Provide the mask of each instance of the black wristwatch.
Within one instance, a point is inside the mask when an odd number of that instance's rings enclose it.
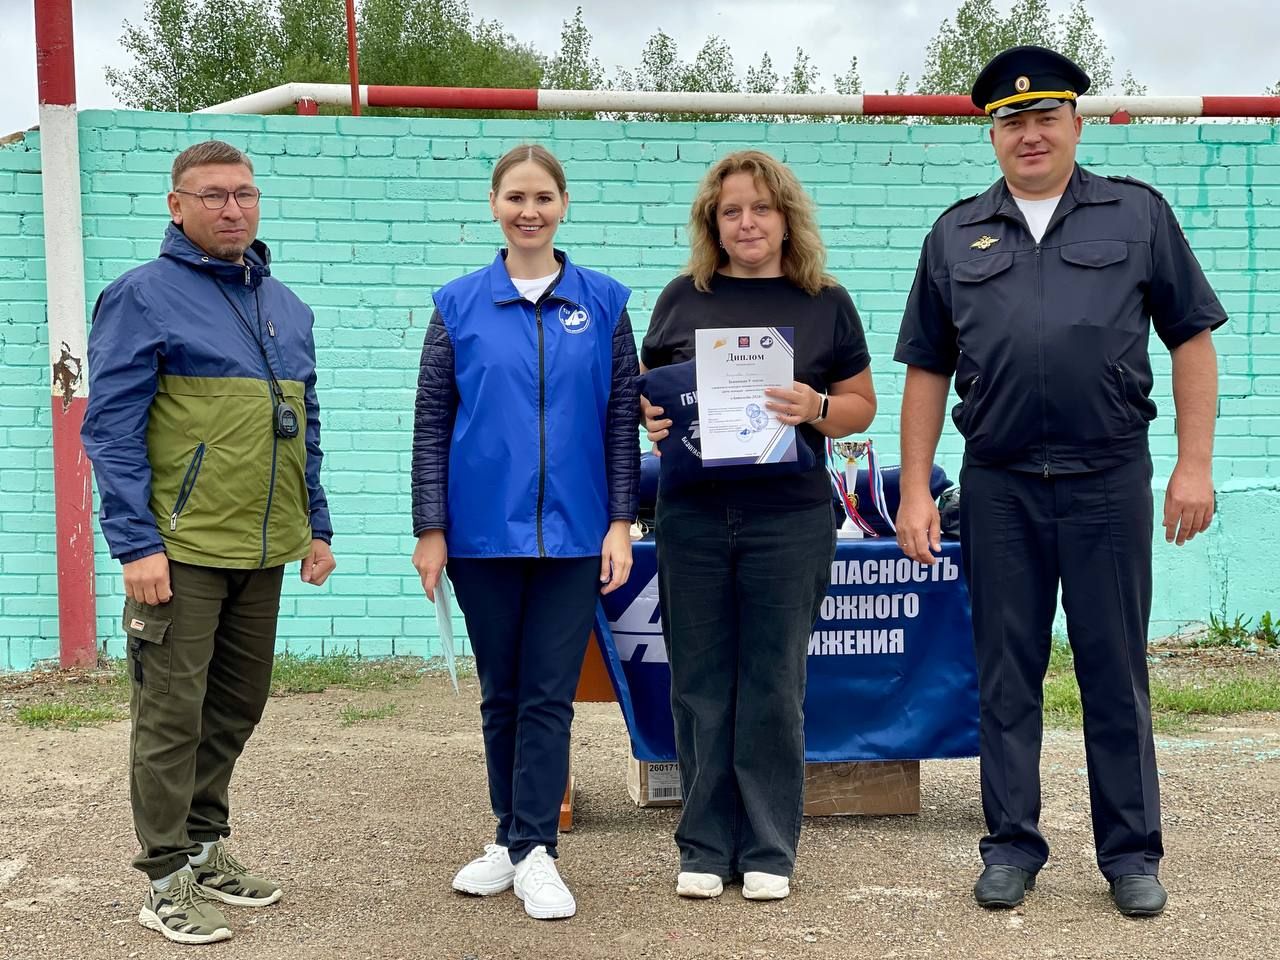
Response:
[[[815,417],[807,422],[811,424],[819,423],[827,417],[828,413],[829,399],[828,394],[824,392],[820,396],[821,399],[819,412]]]

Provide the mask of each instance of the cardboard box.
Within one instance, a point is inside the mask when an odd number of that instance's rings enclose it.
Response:
[[[920,810],[919,761],[885,761],[881,762],[806,763],[804,814],[808,816],[861,815],[873,816],[884,815],[918,814]]]
[[[805,816],[918,814],[920,809],[919,760],[847,763],[806,763],[804,812]],[[628,762],[627,787],[632,800],[640,807],[675,806],[682,802],[678,763],[647,763],[631,757]]]
[[[674,762],[652,763],[640,761],[632,757],[628,760],[627,787],[632,800],[640,807],[677,806],[681,804],[682,794],[678,763]]]

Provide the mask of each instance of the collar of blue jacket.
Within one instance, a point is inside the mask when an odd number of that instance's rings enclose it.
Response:
[[[552,253],[560,267],[560,272],[548,296],[554,299],[570,303],[575,307],[581,307],[584,301],[582,276],[564,251],[555,248]],[[504,247],[497,254],[487,270],[492,298],[495,304],[504,304],[524,299],[513,283],[505,265],[507,251]]]
[[[180,262],[194,269],[211,274],[217,278],[230,283],[245,284],[245,267],[249,269],[248,286],[257,288],[265,277],[270,276],[270,251],[262,241],[255,239],[244,255],[245,265],[216,258],[207,253],[190,240],[178,224],[170,222],[165,232],[160,251],[161,256]]]

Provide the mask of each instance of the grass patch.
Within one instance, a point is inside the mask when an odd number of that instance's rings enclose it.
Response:
[[[387,703],[379,706],[367,709],[361,709],[351,705],[345,706],[339,714],[341,725],[345,728],[364,721],[386,719],[394,715],[397,711],[397,705],[393,703]]]
[[[1157,679],[1152,686],[1153,709],[1187,715],[1203,715],[1216,716],[1255,711],[1280,711],[1280,670],[1261,676],[1241,670],[1234,670],[1214,676],[1172,682]]]
[[[1252,618],[1237,614],[1233,620],[1228,620],[1224,610],[1221,617],[1211,613],[1208,628],[1204,634],[1191,640],[1189,645],[1193,647],[1221,647],[1228,646],[1251,651],[1280,647],[1280,623],[1269,610],[1262,614],[1255,629]]]
[[[1153,727],[1160,732],[1176,732],[1187,729],[1195,717],[1214,717],[1249,712],[1280,711],[1280,668],[1262,667],[1199,671],[1194,674],[1173,679],[1156,674],[1151,675],[1150,688]],[[1076,727],[1082,723],[1082,708],[1070,650],[1055,644],[1044,686],[1045,724],[1060,727]]]
[[[425,667],[420,658],[398,658],[364,659],[345,654],[320,657],[302,657],[291,654],[281,654],[276,657],[272,675],[271,696],[280,696],[301,693],[319,693],[332,686],[355,690],[385,690],[415,682],[419,679]]]
[[[129,660],[104,658],[96,668],[84,671],[37,671],[0,677],[0,695],[11,700],[0,712],[0,720],[31,727],[72,729],[127,719],[130,694]],[[436,663],[413,657],[364,659],[349,655],[306,657],[284,654],[274,658],[271,696],[321,692],[331,687],[359,690],[387,690],[416,683],[422,675],[433,671]],[[460,674],[465,661],[459,660]],[[358,719],[376,719],[374,715]]]
[[[20,724],[37,728],[59,728],[75,730],[83,726],[92,726],[123,719],[127,714],[114,705],[105,703],[84,704],[67,701],[61,701],[20,707],[15,715]]]

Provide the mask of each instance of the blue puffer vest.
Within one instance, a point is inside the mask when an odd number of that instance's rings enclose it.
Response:
[[[562,252],[556,251],[563,273],[536,305],[522,298],[512,283],[501,254],[487,267],[451,282],[434,294],[437,314],[423,350],[424,377],[419,389],[419,428],[415,436],[414,530],[445,527],[450,557],[579,557],[599,554],[610,520],[635,517],[638,477],[634,343],[624,315],[629,289],[603,274],[574,266]],[[424,402],[433,410],[453,409],[452,430],[441,416],[423,416]],[[447,480],[431,475],[446,463],[443,445],[447,444]],[[442,401],[450,380],[456,393],[450,404]],[[441,499],[447,499],[447,517],[441,517]]]

